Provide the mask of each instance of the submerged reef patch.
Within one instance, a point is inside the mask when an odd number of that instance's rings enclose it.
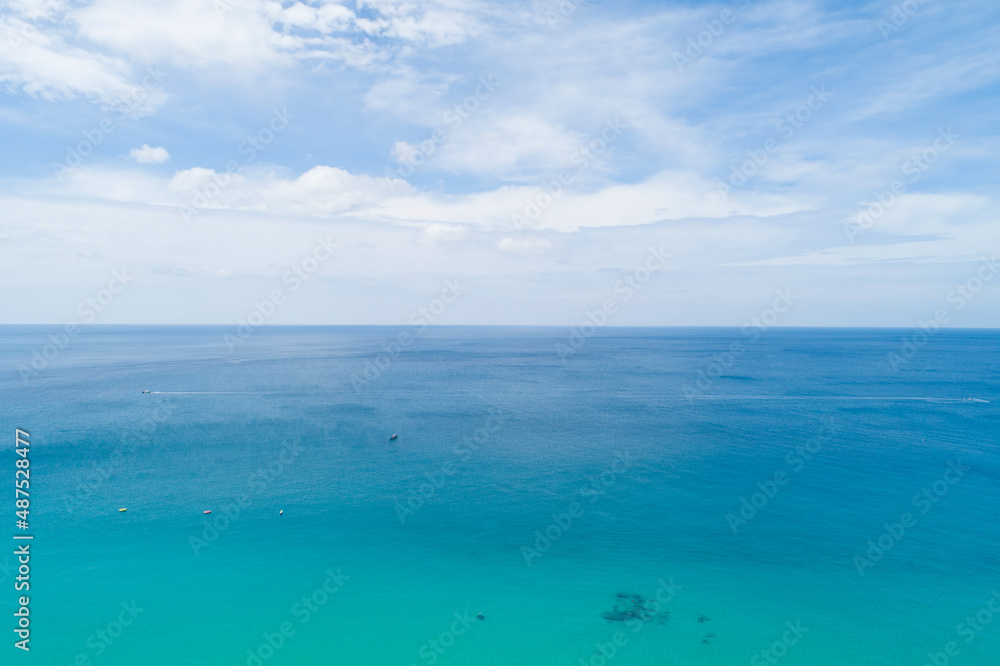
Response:
[[[632,619],[637,619],[645,623],[652,622],[659,624],[665,624],[669,619],[670,611],[659,611],[660,604],[652,599],[647,600],[641,594],[630,594],[619,592],[616,596],[615,603],[611,610],[602,613],[601,617],[610,622],[625,622]]]

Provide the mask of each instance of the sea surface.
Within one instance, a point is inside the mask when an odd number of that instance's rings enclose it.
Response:
[[[1000,582],[1000,331],[949,330],[923,336],[904,330],[603,329],[588,339],[556,328],[261,328],[244,340],[231,329],[203,327],[90,327],[71,337],[57,327],[0,327],[2,510],[7,525],[0,565],[3,664],[128,666],[497,665],[915,665],[947,662],[969,666],[999,663],[1000,619],[988,608]],[[14,534],[32,534],[30,570],[31,652],[14,649]],[[14,528],[15,427],[30,432],[30,529]]]

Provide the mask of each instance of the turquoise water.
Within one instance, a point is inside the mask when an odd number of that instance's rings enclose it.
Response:
[[[896,371],[889,360],[910,332],[861,330],[771,330],[754,340],[735,329],[607,329],[565,359],[554,351],[568,340],[565,329],[413,329],[410,344],[392,347],[399,331],[391,328],[264,328],[230,353],[220,328],[86,328],[25,384],[16,370],[46,345],[49,328],[0,327],[3,456],[13,481],[15,426],[32,433],[32,651],[23,655],[8,630],[3,663],[133,665],[494,664],[925,664],[954,640],[952,664],[994,664],[1000,651],[1000,619],[985,609],[1000,581],[1000,456],[995,445],[1000,417],[1000,332],[940,331]],[[660,593],[662,615],[609,622],[602,614],[633,608],[633,594],[652,600]],[[9,619],[15,608],[12,574],[0,568],[0,610]],[[869,566],[859,561],[880,537],[887,550]],[[14,534],[13,500],[4,504]]]

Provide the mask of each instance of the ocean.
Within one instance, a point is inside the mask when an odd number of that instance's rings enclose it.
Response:
[[[7,619],[3,664],[294,666],[341,664],[401,665],[809,665],[996,664],[1000,649],[1000,496],[1000,332],[833,329],[603,329],[589,338],[556,328],[264,327],[245,338],[215,327],[89,327],[69,336],[59,327],[0,327],[4,495],[9,534],[31,534],[30,592],[15,592],[17,540],[0,555],[0,610]],[[30,433],[30,528],[14,528],[15,428]],[[19,595],[30,594],[30,653],[14,648]]]

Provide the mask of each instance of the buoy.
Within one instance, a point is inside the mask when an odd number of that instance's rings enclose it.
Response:
[[[127,508],[121,508],[120,507],[119,512],[126,512],[127,510]]]

